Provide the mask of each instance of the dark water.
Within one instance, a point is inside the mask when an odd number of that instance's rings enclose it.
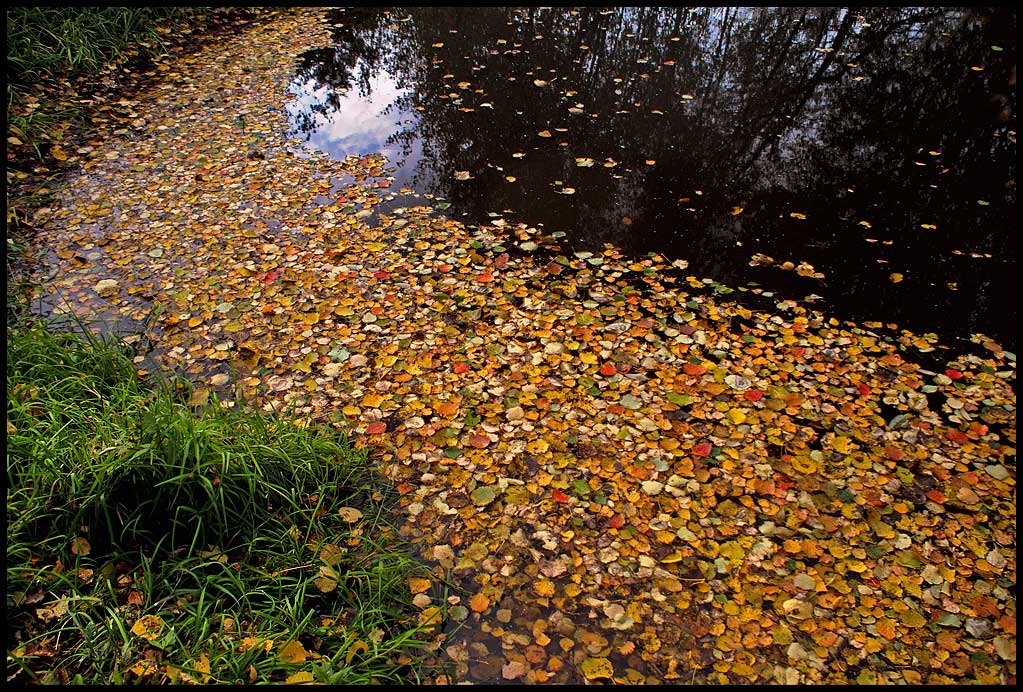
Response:
[[[654,251],[690,262],[687,272],[735,287],[754,285],[786,298],[804,299],[841,318],[895,322],[902,328],[941,334],[943,344],[979,331],[1016,350],[1016,254],[1015,11],[1010,9],[880,8],[850,11],[840,8],[484,8],[365,8],[327,13],[334,44],[304,54],[291,87],[293,135],[334,156],[382,152],[391,160],[392,189],[406,187],[448,199],[455,214],[474,224],[495,217],[566,234],[571,250],[596,249],[609,242],[635,256]]]

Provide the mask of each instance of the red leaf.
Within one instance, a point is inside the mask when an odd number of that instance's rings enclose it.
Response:
[[[470,370],[471,368],[469,365],[463,362],[459,362],[454,364],[452,369],[455,374],[459,374],[464,373]]]
[[[746,399],[752,402],[760,401],[763,397],[763,393],[757,389],[752,389],[745,391],[744,396]]]
[[[946,376],[953,380],[958,380],[963,377],[963,373],[957,370],[951,369],[946,369],[945,372]]]
[[[385,279],[389,278],[390,274],[385,271],[377,271],[373,273],[373,277],[379,279]]]
[[[711,453],[713,448],[711,444],[706,442],[701,442],[694,446],[693,451],[694,455],[704,457],[708,457]]]
[[[617,372],[615,366],[610,363],[604,363],[599,369],[599,373],[604,376],[607,377],[613,376]]]
[[[556,489],[552,493],[552,497],[555,501],[565,503],[569,502],[569,498],[563,491]]]
[[[495,279],[489,270],[481,273],[476,276],[477,282],[482,283],[490,283]]]
[[[904,456],[904,452],[899,448],[893,446],[887,445],[885,448],[885,452],[888,458],[894,461],[900,461]]]
[[[950,440],[958,444],[962,444],[967,442],[968,438],[962,431],[958,430],[951,430],[946,433],[946,437]]]
[[[623,515],[617,513],[609,522],[609,526],[616,529],[620,528],[625,524],[625,519]]]
[[[510,259],[510,255],[507,253],[503,253],[493,260],[496,267],[502,267],[507,264]]]
[[[269,284],[276,280],[280,276],[279,272],[275,271],[270,271],[272,272],[268,272],[263,280],[264,284]]]
[[[686,363],[683,367],[684,372],[689,375],[694,376],[698,376],[703,374],[707,371],[703,366],[693,363]]]
[[[442,273],[446,273],[450,272],[453,266],[449,264],[445,263],[438,265],[437,269]]]
[[[381,188],[385,188],[390,187],[391,183],[391,182],[387,180],[382,180],[384,181],[378,181],[375,183],[375,187]]]
[[[857,388],[861,395],[866,396],[872,393],[871,388],[864,384],[860,384]]]
[[[374,421],[367,426],[366,430],[366,434],[380,434],[386,432],[387,426],[383,421]]]
[[[940,490],[934,489],[925,493],[925,496],[929,499],[939,504],[943,504],[947,498],[945,496]]]

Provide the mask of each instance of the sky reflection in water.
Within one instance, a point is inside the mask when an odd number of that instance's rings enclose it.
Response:
[[[519,8],[359,8],[330,14],[335,43],[304,54],[291,87],[293,135],[334,156],[381,152],[391,161],[392,189],[404,187],[447,198],[459,218],[481,224],[495,217],[567,234],[568,249],[598,249],[608,242],[635,256],[654,251],[690,262],[687,273],[795,299],[820,296],[817,305],[843,318],[890,321],[919,332],[937,331],[946,341],[980,331],[1015,349],[1015,13],[1008,10],[955,10],[947,8],[872,8],[858,15],[839,8]],[[455,181],[454,171],[469,171],[471,180]]]

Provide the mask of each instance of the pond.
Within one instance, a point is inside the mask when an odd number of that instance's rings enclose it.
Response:
[[[654,252],[689,263],[684,273],[776,300],[802,300],[840,318],[893,324],[921,333],[936,332],[947,345],[980,332],[1016,350],[1015,12],[1009,9],[873,8],[854,11],[841,8],[360,8],[325,13],[333,43],[303,55],[290,89],[292,134],[310,147],[337,156],[383,152],[391,190],[448,201],[448,212],[472,225],[499,220],[564,234],[565,251],[595,250],[610,242],[631,256]]]

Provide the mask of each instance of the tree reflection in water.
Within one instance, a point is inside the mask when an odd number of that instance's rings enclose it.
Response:
[[[690,273],[736,287],[753,282],[793,299],[815,293],[839,317],[888,321],[949,337],[984,332],[1014,350],[1016,325],[1015,116],[1015,12],[1007,9],[872,8],[854,12],[841,8],[422,8],[364,8],[332,13],[333,45],[305,53],[293,82],[292,133],[333,155],[384,152],[396,167],[394,184],[445,197],[472,222],[486,222],[489,213],[550,231],[563,230],[572,249],[598,249],[609,242],[636,256],[651,251],[690,261]],[[820,280],[777,268],[784,261],[805,262],[826,277]],[[757,252],[775,259],[772,266],[749,266]],[[470,171],[472,179],[456,182],[453,171]],[[894,271],[906,277],[900,284],[889,280]]]

